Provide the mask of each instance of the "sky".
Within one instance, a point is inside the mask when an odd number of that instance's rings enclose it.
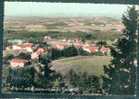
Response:
[[[43,3],[39,2],[5,2],[5,16],[23,16],[31,16],[48,17],[79,17],[102,16],[117,18],[121,18],[122,14],[127,11],[127,9],[129,5],[125,5],[111,4],[97,4],[81,3],[83,4],[77,3],[53,3],[47,2]]]

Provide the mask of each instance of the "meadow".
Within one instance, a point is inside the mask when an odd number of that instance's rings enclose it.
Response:
[[[85,72],[89,74],[90,75],[94,75],[100,77],[103,75],[104,75],[104,70],[103,66],[106,65],[108,65],[110,62],[112,58],[113,57],[105,56],[77,56],[75,57],[65,58],[53,61],[52,64],[53,65],[52,68],[56,70],[56,71],[62,73],[60,74],[66,75],[71,69],[75,71],[77,73],[83,73]]]

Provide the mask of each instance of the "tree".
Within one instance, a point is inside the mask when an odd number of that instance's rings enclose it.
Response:
[[[51,50],[51,59],[54,60],[59,58],[63,55],[62,54],[61,50],[60,50],[53,48]]]
[[[102,40],[101,40],[96,43],[99,47],[100,49],[102,46],[106,46],[107,44],[107,42]]]
[[[20,88],[22,87],[25,88],[26,87],[30,87],[33,83],[34,73],[34,69],[32,67],[28,67],[26,68],[13,69],[11,70],[10,68],[10,73],[7,78],[7,82],[11,84],[9,85]]]
[[[47,53],[44,54],[44,55],[40,57],[39,62],[44,65],[44,70],[43,68],[44,74],[44,78],[48,80],[50,80],[51,76],[50,78],[51,73],[55,72],[54,71],[50,69],[51,68],[47,65],[51,62],[50,60]]]
[[[124,94],[134,94],[135,90],[135,85],[136,73],[134,61],[135,61],[137,52],[136,47],[136,41],[137,37],[136,33],[137,27],[137,11],[136,11],[134,6],[130,8],[129,8],[126,14],[123,15],[122,21],[125,27],[125,29],[123,33],[116,43],[112,49],[111,47],[111,53],[113,57],[113,59],[110,65],[106,66],[104,66],[104,70],[106,74],[109,77],[104,77],[104,81],[103,86],[106,92],[110,94],[119,94],[117,95]]]
[[[4,64],[8,64],[9,63],[8,60],[10,60],[14,58],[14,55],[10,53],[8,54],[3,58],[3,62]]]
[[[69,47],[68,47],[63,50],[62,49],[62,53],[64,57],[68,57],[77,56],[78,55],[78,51],[73,45]]]
[[[23,59],[30,60],[31,58],[31,57],[30,53],[22,53],[24,52],[20,53],[17,57]]]
[[[86,51],[85,51],[81,48],[78,49],[78,54],[82,56],[86,56],[91,54],[90,53]]]
[[[49,58],[50,58],[48,55],[48,53],[44,53],[41,57],[40,55],[39,61],[34,62],[33,66],[35,71],[34,82],[35,87],[39,87],[44,88],[52,87],[53,85],[52,81],[53,83],[56,79],[61,78],[61,75],[60,75],[53,70],[51,70],[49,64],[51,61]]]
[[[35,69],[34,78],[34,86],[37,87],[46,88],[48,84],[48,82],[50,77],[49,76],[50,71],[49,73],[50,69],[48,67],[48,62],[45,56],[42,57],[41,56],[39,60],[34,62],[33,65],[34,71]]]
[[[74,87],[76,87],[80,89],[80,91],[82,91],[84,93],[100,93],[99,90],[100,90],[100,86],[101,86],[99,81],[99,77],[95,76],[96,75],[91,75],[85,72],[83,73],[81,72],[77,73],[73,70],[71,69],[69,72],[69,76],[70,84]]]

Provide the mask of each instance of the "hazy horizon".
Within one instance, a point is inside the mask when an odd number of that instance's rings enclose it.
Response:
[[[100,16],[111,17],[117,19],[121,19],[122,15],[127,9],[129,5],[110,4],[97,4],[81,3],[53,3],[47,2],[43,3],[37,2],[5,2],[5,16],[8,17],[95,17]]]

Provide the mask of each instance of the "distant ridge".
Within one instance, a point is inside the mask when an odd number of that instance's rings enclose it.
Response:
[[[108,20],[115,20],[115,21],[119,20],[119,19],[111,17],[105,16],[84,16],[86,17],[82,16],[84,17],[80,16],[75,17],[73,16],[74,17],[69,16],[63,17],[62,16],[56,17],[48,17],[34,16],[5,16],[6,21],[7,20],[11,19],[15,20],[22,19],[20,20],[25,20],[38,19],[73,19],[71,18],[80,19],[78,18],[83,19],[81,18],[86,19],[95,19],[99,18],[104,19],[104,18]]]

